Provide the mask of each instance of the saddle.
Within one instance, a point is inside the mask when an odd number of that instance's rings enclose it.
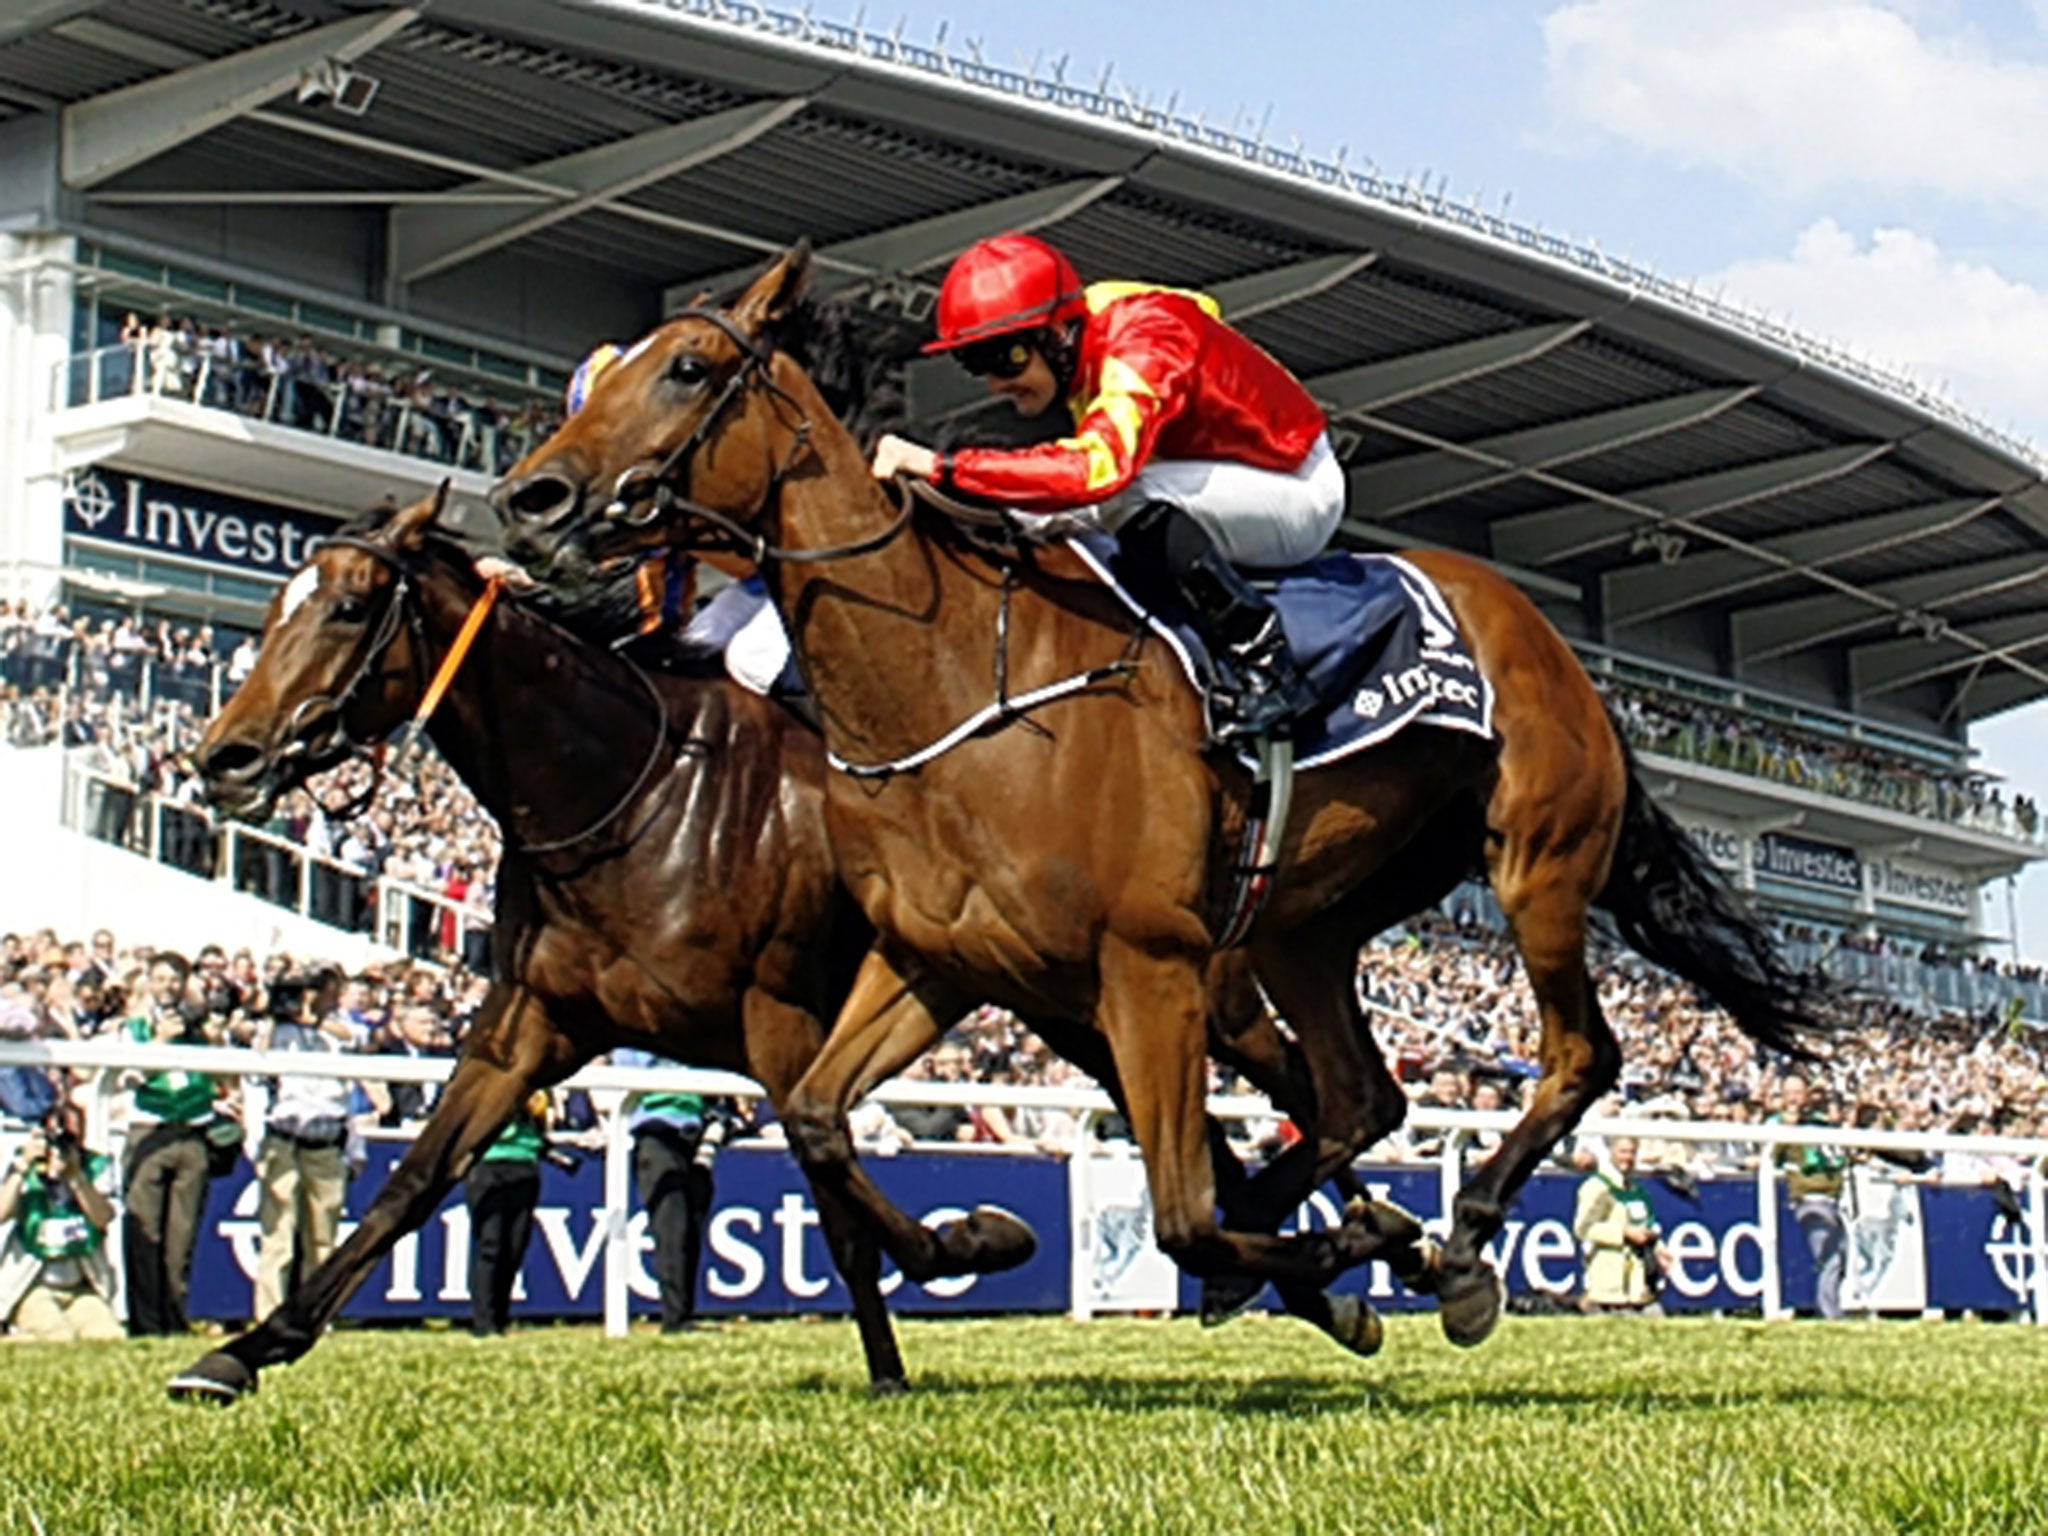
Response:
[[[1494,693],[1458,633],[1452,611],[1432,580],[1399,556],[1331,553],[1301,567],[1263,574],[1256,583],[1273,598],[1292,651],[1323,705],[1323,713],[1296,735],[1294,767],[1305,769],[1327,764],[1384,742],[1409,725],[1422,723],[1490,738]],[[1168,645],[1206,700],[1215,679],[1215,666],[1192,627],[1166,608],[1145,605],[1118,569],[1115,540],[1103,535],[1085,535],[1070,541],[1085,566]],[[1237,753],[1248,769],[1259,766],[1255,751],[1247,744]]]

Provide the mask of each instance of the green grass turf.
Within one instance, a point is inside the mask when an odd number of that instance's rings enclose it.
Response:
[[[608,1342],[589,1329],[536,1330],[482,1343],[452,1332],[340,1333],[232,1410],[170,1405],[162,1383],[197,1353],[197,1341],[0,1349],[0,1532],[352,1533],[783,1532],[1443,1532],[1784,1533],[2048,1531],[2048,1332],[2020,1326],[1509,1318],[1480,1351],[1452,1351],[1428,1316],[1393,1320],[1382,1356],[1357,1363],[1299,1324],[1252,1317],[1210,1334],[1187,1322],[1021,1320],[906,1323],[901,1330],[917,1391],[902,1400],[870,1402],[846,1324],[755,1323],[679,1337]]]

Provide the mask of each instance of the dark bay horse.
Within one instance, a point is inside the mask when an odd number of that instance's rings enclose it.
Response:
[[[422,1225],[523,1100],[616,1045],[636,1045],[693,1065],[746,1073],[780,1106],[816,1053],[868,940],[867,924],[843,894],[822,829],[824,771],[816,738],[783,710],[726,682],[721,667],[700,677],[647,675],[516,603],[498,602],[429,728],[433,741],[504,831],[494,927],[494,983],[431,1117],[349,1239],[272,1315],[179,1377],[185,1392],[231,1398],[252,1387],[259,1369],[299,1358],[398,1238]],[[257,668],[210,725],[196,755],[215,805],[232,812],[258,812],[290,785],[346,756],[351,742],[379,742],[408,717],[483,589],[466,552],[431,532],[439,500],[361,520],[327,542],[273,606]],[[821,1225],[850,1292],[873,1386],[900,1387],[904,1371],[879,1289],[879,1255],[865,1226],[830,1196],[819,1201]]]
[[[691,307],[600,377],[586,405],[493,492],[519,557],[543,580],[574,586],[592,561],[658,542],[743,548],[766,572],[839,761],[887,765],[939,741],[992,700],[1090,676],[1097,680],[1003,728],[973,734],[910,772],[829,779],[828,823],[843,873],[880,935],[822,1054],[795,1089],[786,1118],[792,1145],[814,1178],[867,1209],[899,1264],[927,1262],[935,1236],[893,1208],[859,1169],[844,1127],[847,1107],[922,1051],[966,1000],[994,999],[1028,1018],[1092,1019],[1107,1039],[1146,1159],[1159,1243],[1192,1273],[1238,1272],[1319,1284],[1371,1251],[1352,1231],[1279,1238],[1219,1223],[1202,1125],[1204,979],[1224,917],[1248,787],[1237,767],[1206,754],[1196,692],[1069,553],[1053,548],[999,558],[946,522],[894,507],[777,333],[799,311],[809,252],[801,246],[778,259],[730,308]],[[1643,789],[1584,669],[1533,603],[1484,563],[1449,554],[1417,554],[1498,696],[1496,742],[1422,728],[1299,780],[1278,885],[1249,942],[1258,977],[1298,1036],[1313,1075],[1317,1114],[1303,1153],[1313,1178],[1343,1166],[1400,1122],[1406,1104],[1360,1014],[1352,985],[1361,942],[1483,869],[1510,924],[1541,1012],[1543,1077],[1523,1118],[1456,1196],[1448,1241],[1422,1253],[1419,1284],[1436,1291],[1447,1335],[1476,1344],[1497,1320],[1501,1288],[1482,1251],[1537,1162],[1618,1077],[1619,1049],[1599,1010],[1586,957],[1589,911],[1604,907],[1636,949],[1705,989],[1754,1038],[1790,1049],[1818,1018],[1817,998]]]
[[[434,1113],[350,1238],[268,1319],[179,1376],[181,1394],[230,1399],[252,1388],[261,1368],[301,1357],[394,1243],[425,1221],[523,1099],[618,1044],[641,1044],[675,1060],[752,1075],[778,1107],[819,1048],[872,934],[838,879],[823,825],[823,751],[814,731],[727,679],[716,655],[693,672],[643,674],[593,640],[509,600],[496,603],[428,731],[506,836],[498,879],[493,986]],[[438,501],[371,515],[328,541],[272,611],[256,669],[210,727],[196,755],[216,806],[257,815],[288,788],[408,719],[483,590],[467,551],[436,532]],[[824,1191],[820,1221],[851,1295],[873,1387],[898,1389],[904,1372],[880,1293],[874,1237]],[[1218,1054],[1283,1104],[1306,1105],[1302,1075],[1243,976],[1219,980]],[[1370,1352],[1377,1324],[1310,1293],[1289,1295],[1290,1305],[1352,1349]],[[1052,1041],[1115,1088],[1110,1062],[1094,1036],[1053,1030]],[[1245,1187],[1215,1133],[1227,1189]]]

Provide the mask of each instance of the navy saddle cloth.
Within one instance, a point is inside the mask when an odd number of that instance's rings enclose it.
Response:
[[[1296,767],[1325,764],[1383,742],[1409,724],[1428,724],[1490,738],[1493,692],[1457,632],[1454,616],[1439,590],[1421,571],[1397,556],[1332,553],[1308,564],[1258,579],[1277,607],[1292,650],[1325,707],[1322,717],[1296,734]],[[1116,576],[1115,542],[1104,535],[1074,540],[1083,561],[1170,645],[1199,690],[1212,674],[1210,658],[1192,628],[1175,617],[1147,611]]]

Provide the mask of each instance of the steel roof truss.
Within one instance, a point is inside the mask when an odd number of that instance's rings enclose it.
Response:
[[[2002,496],[1976,500],[1944,500],[1846,520],[1758,541],[1754,551],[1726,547],[1686,556],[1672,563],[1648,562],[1603,573],[1603,614],[1610,630],[1648,623],[1783,578],[1787,567],[1761,558],[1771,553],[1798,567],[1821,566],[1874,553],[1959,528],[2001,505]]]
[[[570,189],[536,179],[521,172],[500,170],[479,163],[416,148],[288,114],[264,111],[249,114],[257,122],[412,163],[426,165],[464,175],[483,183],[528,192],[545,199],[565,199],[574,195]],[[767,255],[782,251],[785,242],[664,213],[627,202],[600,204],[606,212],[651,226],[718,241]],[[814,260],[830,265],[830,257],[819,255]]]
[[[562,200],[538,212],[509,211],[501,204],[466,207],[450,204],[398,207],[391,219],[392,269],[401,283],[420,281],[547,227],[601,206],[610,208],[632,192],[743,147],[805,109],[806,99],[798,97],[758,102],[663,127],[525,168],[525,176],[563,189]],[[458,192],[488,193],[492,183],[480,181]]]
[[[1325,292],[1376,263],[1378,252],[1341,252],[1258,272],[1210,286],[1208,291],[1218,302],[1226,319],[1234,325]]]
[[[1350,472],[1350,493],[1354,506],[1369,507],[1374,518],[1393,519],[1457,496],[1515,479],[1529,469],[1549,468],[1638,443],[1706,421],[1754,396],[1761,386],[1743,386],[1692,392],[1603,411],[1434,451],[1376,463]]]
[[[1739,666],[1780,658],[1855,633],[1885,619],[1883,612],[1873,612],[1868,600],[1873,598],[1892,610],[1895,621],[1902,625],[1917,625],[1923,633],[1943,633],[1939,618],[1930,611],[1950,599],[1988,595],[2037,582],[2048,575],[2048,568],[2033,551],[1920,573],[1867,587],[1864,600],[1845,594],[1800,597],[1737,611],[1729,616],[1734,655]],[[1968,637],[1958,633],[1959,643],[1970,644]]]
[[[815,258],[840,275],[814,281],[814,291],[830,292],[869,278],[915,274],[950,259],[980,238],[1005,231],[1039,229],[1066,218],[1113,192],[1124,181],[1121,175],[1074,179],[919,219],[820,248]],[[736,268],[668,288],[664,306],[671,310],[684,306],[702,291],[721,291],[749,278],[752,269]]]
[[[1309,392],[1335,417],[1383,408],[1535,360],[1592,329],[1592,320],[1577,320],[1523,328],[1326,373],[1304,381]]]
[[[1594,492],[1587,501],[1496,521],[1491,530],[1494,551],[1503,558],[1545,565],[1563,563],[1670,524],[1688,523],[1847,475],[1891,450],[1891,444],[1864,442],[1794,454],[1619,494]]]
[[[1971,650],[1962,631],[1931,635],[1920,634],[1853,647],[1848,651],[1853,692],[1859,698],[1870,698],[1904,689],[1987,660],[2003,661],[2048,644],[2048,610],[2036,610],[1977,623],[1966,636],[1985,649]],[[1945,652],[1940,660],[1929,659]]]
[[[61,121],[61,173],[66,186],[85,190],[241,116],[295,87],[304,71],[330,59],[346,63],[364,55],[407,27],[418,16],[415,9],[401,8],[362,15],[162,75],[65,107]]]
[[[107,4],[109,0],[13,0],[5,16],[0,16],[0,45],[46,30],[54,30],[58,24],[89,13]]]

